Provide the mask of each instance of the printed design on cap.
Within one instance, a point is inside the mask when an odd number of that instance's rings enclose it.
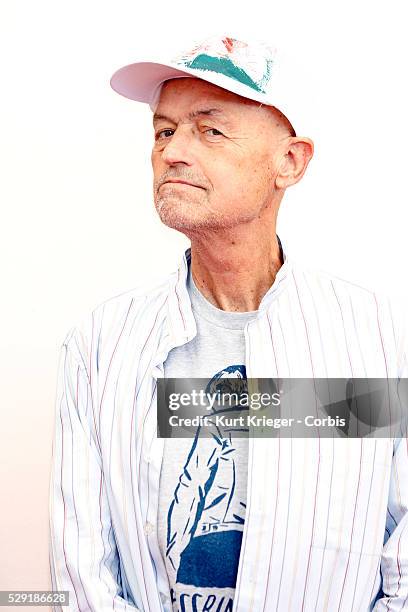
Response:
[[[246,43],[230,37],[224,37],[223,39],[213,38],[206,41],[180,57],[174,60],[177,65],[193,69],[218,73],[233,79],[249,87],[258,92],[266,93],[265,89],[271,78],[275,50],[261,43],[249,45]]]

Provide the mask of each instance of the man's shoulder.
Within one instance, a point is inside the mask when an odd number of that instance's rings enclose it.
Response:
[[[372,300],[377,296],[385,296],[385,294],[377,289],[366,284],[354,281],[332,272],[324,268],[301,263],[295,260],[292,264],[292,268],[294,272],[298,277],[302,277],[305,283],[313,284],[315,286],[319,286],[324,290],[328,290],[332,292],[337,289],[350,295],[364,299]]]
[[[96,305],[92,310],[92,314],[96,316],[102,313],[106,314],[110,312],[115,313],[128,307],[130,303],[135,303],[140,306],[146,303],[150,304],[158,300],[162,297],[168,295],[172,282],[178,272],[173,272],[161,276],[151,280],[146,280],[141,282],[129,289],[109,297]]]
[[[404,343],[406,347],[408,340],[408,295],[399,293],[399,287],[392,291],[355,282],[322,268],[309,266],[294,262],[292,267],[296,282],[302,285],[303,294],[313,300],[318,311],[325,308],[331,308],[358,325],[357,321],[366,320],[368,326],[375,328],[388,329],[398,344]]]
[[[309,292],[311,296],[317,297],[324,297],[335,305],[338,304],[340,308],[346,302],[357,308],[359,307],[374,311],[392,308],[395,306],[396,309],[404,304],[404,300],[403,296],[395,295],[376,286],[372,286],[368,283],[363,283],[349,279],[323,268],[294,261],[292,264],[292,268],[296,282],[302,285],[303,293]]]
[[[137,325],[141,327],[146,324],[147,319],[154,319],[156,312],[166,307],[166,302],[177,275],[177,271],[160,276],[154,279],[140,282],[132,288],[111,296],[97,303],[95,307],[81,314],[70,328],[63,341],[63,345],[75,345],[77,350],[81,353],[88,353],[95,344],[95,338],[102,338],[110,344],[120,337],[125,327],[131,325]]]

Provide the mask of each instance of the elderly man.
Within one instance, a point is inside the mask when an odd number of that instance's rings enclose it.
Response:
[[[186,235],[192,241],[176,272],[152,286],[142,286],[105,301],[70,330],[63,344],[59,377],[50,501],[51,531],[50,554],[53,588],[70,591],[70,610],[241,612],[324,610],[408,610],[408,460],[406,438],[289,438],[257,439],[222,433],[209,439],[165,439],[158,437],[156,416],[158,379],[206,377],[211,388],[228,378],[400,378],[407,375],[405,323],[384,297],[329,274],[312,271],[289,258],[276,233],[277,213],[286,188],[301,180],[313,155],[313,140],[294,132],[301,118],[288,116],[291,103],[279,59],[267,46],[227,38],[209,40],[175,59],[162,62],[140,62],[124,67],[113,75],[111,86],[124,96],[150,104],[153,111],[154,141],[152,152],[155,206],[162,222]]]

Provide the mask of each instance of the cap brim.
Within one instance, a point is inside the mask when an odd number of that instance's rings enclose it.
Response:
[[[111,78],[110,83],[111,87],[118,93],[130,99],[151,104],[154,102],[156,91],[164,81],[174,78],[185,77],[191,77],[195,75],[176,69],[172,66],[155,62],[139,62],[124,66],[115,72]]]

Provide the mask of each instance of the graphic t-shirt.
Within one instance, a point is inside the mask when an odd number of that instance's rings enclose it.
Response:
[[[194,439],[165,439],[159,491],[158,526],[158,540],[167,571],[173,608],[173,612],[226,612],[232,610],[245,517],[247,477],[248,437],[234,437],[234,432],[229,431],[213,438],[201,437],[198,429]],[[257,316],[257,312],[233,313],[220,310],[207,301],[196,287],[189,271],[187,285],[197,326],[197,334],[194,339],[184,345],[171,350],[164,364],[164,376],[168,378],[189,377],[209,378],[208,390],[214,393],[224,377],[246,379],[244,328],[247,322]]]

